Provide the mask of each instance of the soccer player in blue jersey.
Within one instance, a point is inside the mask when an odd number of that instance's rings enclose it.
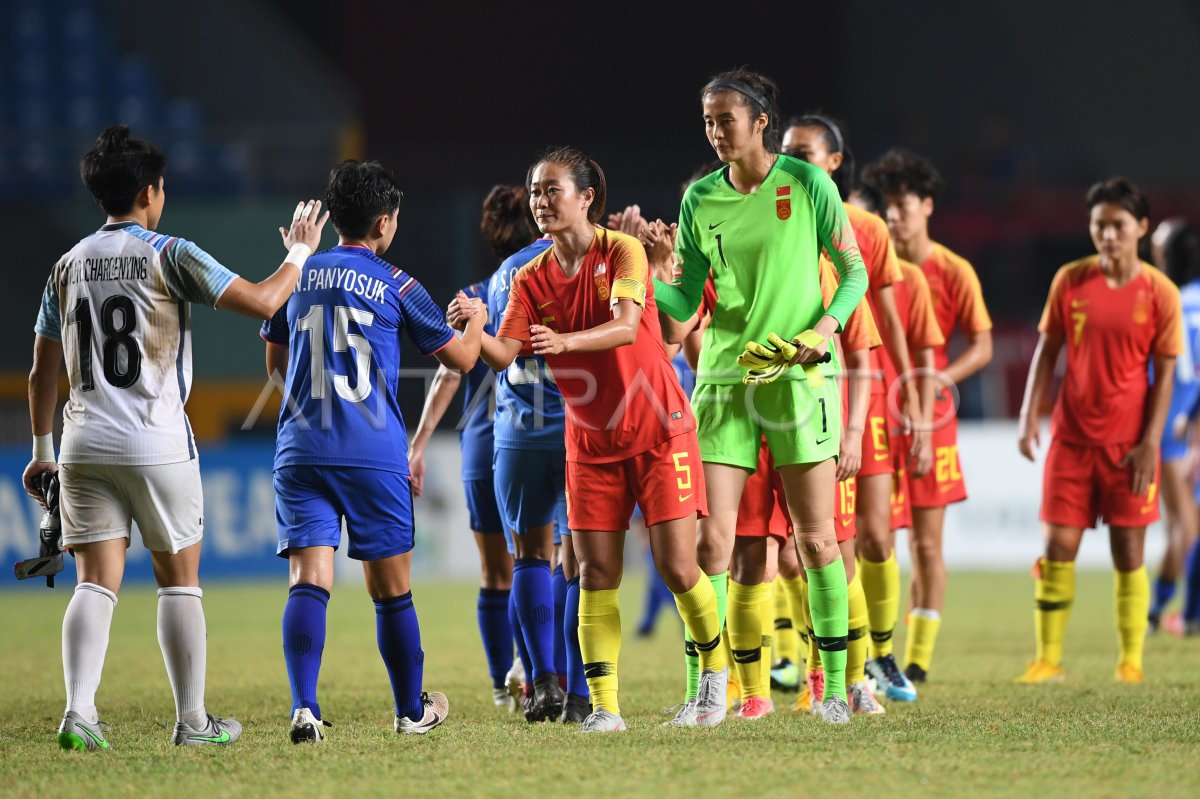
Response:
[[[1176,361],[1174,386],[1160,451],[1162,464],[1161,483],[1166,515],[1168,546],[1153,588],[1149,613],[1150,630],[1154,631],[1163,624],[1163,612],[1175,595],[1177,579],[1186,566],[1186,591],[1181,629],[1200,634],[1200,543],[1196,537],[1200,529],[1200,518],[1188,455],[1190,429],[1200,405],[1200,379],[1197,374],[1200,351],[1200,229],[1179,220],[1168,220],[1160,224],[1152,239],[1155,263],[1180,288],[1185,345]]]
[[[290,296],[305,258],[318,246],[324,221],[317,201],[298,205],[289,230],[279,229],[289,256],[276,272],[258,284],[240,278],[190,241],[156,232],[164,209],[164,156],[152,144],[132,136],[124,125],[106,128],[79,164],[82,180],[107,216],[105,225],[76,244],[50,271],[35,328],[34,364],[28,381],[34,454],[22,477],[27,491],[44,504],[41,487],[55,472],[59,475],[63,542],[75,555],[79,580],[62,620],[62,650],[67,705],[56,739],[62,749],[94,751],[111,749],[95,704],[134,519],[151,558],[158,589],[158,637],[177,709],[172,743],[182,746],[224,745],[239,739],[241,723],[206,712],[206,625],[198,574],[203,530],[203,496],[196,447],[184,409],[191,383],[190,303],[199,303],[261,319],[268,318]],[[52,437],[60,371],[65,365],[71,393],[65,407],[61,451],[56,461]]]
[[[405,331],[423,355],[431,355],[450,368],[466,371],[476,363],[486,310],[479,301],[459,297],[459,312],[468,319],[461,339],[447,326],[443,313],[415,278],[380,258],[394,240],[402,194],[391,175],[379,163],[347,161],[332,169],[325,198],[340,244],[309,259],[288,303],[263,327],[268,374],[286,373],[285,397],[278,428],[274,480],[280,556],[289,558],[290,590],[282,621],[284,654],[293,697],[291,736],[293,743],[322,741],[324,728],[316,690],[326,631],[326,609],[333,581],[334,556],[345,520],[351,558],[363,561],[367,590],[375,604],[378,647],[390,677],[395,703],[395,732],[424,735],[445,720],[449,706],[445,694],[422,691],[424,657],[410,586],[413,528],[406,433],[397,398],[401,331]]]
[[[513,560],[505,535],[494,483],[493,460],[494,373],[481,361],[465,375],[464,414],[458,426],[462,456],[461,472],[471,528],[480,555],[481,583],[477,605],[477,620],[492,682],[494,704],[516,711],[524,680],[519,661],[513,661],[514,626],[510,620]],[[497,257],[505,258],[524,247],[535,237],[524,187],[496,185],[484,199],[480,230]],[[415,497],[422,496],[426,447],[464,379],[464,375],[443,365],[437,370],[409,451],[409,461]],[[462,293],[486,304],[491,277],[462,289]],[[484,329],[493,334],[498,316],[492,315]]]

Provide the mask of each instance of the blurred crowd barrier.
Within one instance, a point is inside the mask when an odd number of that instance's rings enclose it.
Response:
[[[949,510],[945,536],[945,560],[951,569],[1028,569],[1041,552],[1041,528],[1038,519],[1042,466],[1023,460],[1017,452],[1015,422],[962,422],[959,429],[960,455],[971,498]],[[287,582],[287,563],[275,555],[276,540],[272,478],[273,445],[263,442],[200,447],[205,500],[205,536],[201,572],[203,579],[258,578]],[[428,469],[423,497],[416,500],[416,546],[413,572],[416,579],[470,579],[478,575],[477,553],[469,529],[459,474],[460,458],[456,435],[438,434],[427,450]],[[0,587],[14,587],[13,562],[37,555],[40,509],[22,490],[19,477],[30,456],[27,448],[0,448],[0,558],[5,572]],[[1104,567],[1110,562],[1105,534],[1087,535],[1078,560],[1083,567]],[[135,527],[134,544],[129,551],[127,580],[152,581],[150,558],[142,546]],[[1150,529],[1147,548],[1151,564],[1161,553],[1166,540],[1160,523]],[[360,566],[343,556],[338,559],[338,580],[361,581]],[[897,554],[905,567],[909,561],[906,544],[900,541]],[[70,563],[61,578],[68,585],[75,578]]]

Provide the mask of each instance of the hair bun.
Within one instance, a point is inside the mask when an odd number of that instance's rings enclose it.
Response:
[[[118,152],[124,150],[131,136],[129,129],[125,124],[111,125],[100,133],[97,139],[96,149],[101,152]]]

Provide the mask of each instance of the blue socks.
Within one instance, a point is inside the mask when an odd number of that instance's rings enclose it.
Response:
[[[377,617],[377,640],[379,650],[388,672],[392,687],[397,715],[406,717],[413,721],[420,721],[425,713],[421,701],[424,654],[421,647],[419,626],[411,591],[401,596],[374,601]]]
[[[514,561],[514,571],[512,592],[522,635],[532,668],[532,674],[527,669],[527,678],[531,683],[543,675],[554,673],[553,655],[554,633],[554,602],[549,565],[549,561],[527,558],[519,558]]]
[[[578,637],[580,588],[580,580],[578,576],[568,582],[561,625],[566,639],[566,667],[567,693],[588,698],[589,694]]]
[[[508,612],[510,624],[517,650],[517,654],[522,664],[525,675],[525,683],[532,685],[533,668],[522,630],[516,606],[516,592],[510,592]]]
[[[1186,559],[1184,572],[1185,586],[1185,595],[1183,617],[1186,622],[1200,622],[1200,538],[1193,543]]]
[[[1149,611],[1149,615],[1153,618],[1159,618],[1164,610],[1176,594],[1176,582],[1167,580],[1160,576],[1155,581],[1154,586],[1153,599]]]
[[[553,635],[554,667],[554,672],[565,680],[567,672],[566,667],[567,658],[564,617],[567,589],[567,583],[562,566],[560,563],[552,573],[552,589],[554,605]]]
[[[477,620],[490,674],[495,689],[504,688],[506,675],[512,663],[513,651],[513,630],[509,616],[510,590],[480,588],[477,607]]]
[[[316,695],[316,691],[326,634],[326,614],[330,593],[317,585],[299,583],[291,587],[283,614],[282,625],[283,650],[290,683],[293,702],[292,711],[307,706],[317,718],[322,718]]]

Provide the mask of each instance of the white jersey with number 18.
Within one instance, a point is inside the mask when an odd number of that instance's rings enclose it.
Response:
[[[214,306],[236,275],[189,241],[149,231],[134,222],[108,224],[81,241],[55,264],[45,289],[35,333],[62,342],[70,383],[70,396],[64,410],[64,428],[59,462],[131,465],[171,464],[196,458],[196,450],[184,407],[191,385],[190,301]]]

